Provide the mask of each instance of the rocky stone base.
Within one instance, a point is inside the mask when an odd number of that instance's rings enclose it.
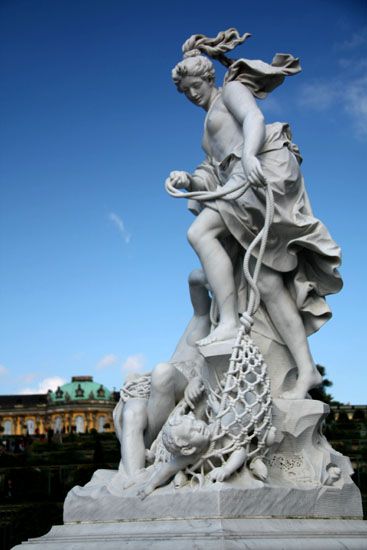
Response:
[[[98,550],[119,550],[123,549],[136,550],[173,550],[241,550],[367,550],[367,526],[365,521],[353,520],[269,519],[264,518],[250,519],[221,519],[208,517],[200,519],[94,523],[76,523],[54,526],[48,534],[43,537],[31,540],[15,547],[13,550]]]
[[[136,495],[140,484],[124,489],[125,478],[122,471],[100,470],[96,472],[90,482],[83,487],[74,487],[67,496],[64,506],[64,522],[87,521],[155,520],[216,517],[225,518],[247,518],[264,516],[278,518],[362,518],[362,508],[360,492],[350,477],[352,470],[349,459],[332,449],[321,432],[321,425],[328,411],[327,406],[319,401],[307,400],[290,400],[275,399],[273,407],[274,424],[277,429],[277,441],[270,450],[265,460],[268,468],[268,477],[265,482],[255,479],[246,467],[223,483],[213,483],[205,479],[200,487],[198,483],[188,484],[176,490],[172,483],[157,490],[142,502]]]
[[[345,518],[362,519],[362,510],[360,492],[353,482],[346,483],[341,487],[325,486],[300,488],[295,486],[273,486],[250,478],[249,474],[235,478],[233,482],[217,483],[194,487],[186,486],[175,490],[172,484],[158,489],[143,501],[135,496],[136,491],[133,487],[123,492],[124,497],[119,490],[119,473],[108,470],[99,470],[94,475],[90,483],[83,487],[74,487],[67,496],[64,506],[64,522],[91,521],[160,520],[216,517],[226,519],[257,517],[265,516],[279,518]]]

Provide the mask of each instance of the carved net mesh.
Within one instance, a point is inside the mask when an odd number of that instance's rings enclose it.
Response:
[[[208,408],[206,412],[210,423],[215,422],[215,428],[209,449],[190,470],[194,472],[200,468],[202,471],[215,468],[212,460],[224,462],[230,453],[241,447],[245,449],[247,460],[256,456],[264,456],[266,452],[268,434],[271,427],[271,406],[270,383],[264,358],[256,345],[243,328],[239,332],[232,354],[228,370],[216,389],[209,388]]]
[[[151,381],[151,374],[145,375],[139,375],[131,379],[126,380],[120,391],[121,400],[125,403],[129,398],[135,398],[148,399],[150,395]]]

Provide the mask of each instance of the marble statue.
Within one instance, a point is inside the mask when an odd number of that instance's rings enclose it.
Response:
[[[74,549],[95,548],[103,530],[106,550],[116,548],[126,541],[133,550],[148,545],[154,550],[195,547],[206,550],[231,547],[224,544],[229,540],[246,548],[335,548],[362,549],[366,528],[357,520],[362,514],[360,493],[351,478],[353,471],[349,460],[331,447],[321,431],[330,407],[310,398],[308,391],[322,382],[306,339],[332,316],[324,297],[341,289],[340,251],[323,224],[313,215],[300,170],[301,156],[286,122],[267,124],[256,100],[264,98],[286,78],[300,72],[299,60],[288,54],[277,54],[270,65],[260,60],[232,59],[225,55],[251,36],[230,28],[213,38],[194,34],[183,45],[184,58],[171,72],[177,90],[206,112],[202,145],[206,157],[194,172],[172,171],[164,184],[171,196],[186,199],[195,217],[187,236],[203,267],[189,274],[189,290],[194,312],[170,360],[158,364],[151,373],[135,374],[125,381],[114,414],[114,424],[121,447],[121,459],[118,470],[98,470],[84,487],[73,487],[64,504],[65,536]],[[222,87],[216,87],[213,60],[225,65],[227,69]],[[54,526],[46,542],[56,540],[60,531]],[[218,536],[224,545],[216,545]]]
[[[108,493],[144,500],[172,481],[175,488],[190,487],[210,488],[213,484],[231,482],[245,489],[275,484],[317,488],[349,485],[351,469],[348,461],[329,447],[320,430],[327,407],[308,398],[308,391],[322,382],[308,346],[307,336],[320,328],[331,315],[325,300],[326,295],[340,290],[342,284],[337,268],[340,262],[340,251],[323,224],[313,215],[300,170],[301,157],[286,123],[266,124],[256,99],[262,99],[288,77],[300,72],[299,60],[288,54],[277,54],[270,65],[258,60],[233,60],[225,55],[250,37],[230,28],[213,38],[193,34],[183,45],[184,59],[173,68],[172,77],[178,91],[206,112],[202,145],[206,158],[194,172],[172,171],[166,181],[166,189],[173,197],[189,199],[189,207],[196,216],[188,232],[188,238],[203,266],[189,275],[189,290],[194,313],[170,360],[157,365],[152,372],[128,378],[122,388],[120,400],[114,411],[114,423],[121,446],[121,459],[118,472],[114,475],[97,473],[89,484],[93,495],[100,483]],[[66,502],[66,518],[72,501],[89,497],[89,487],[73,489]],[[213,59],[227,66],[223,87],[216,87]]]
[[[191,37],[183,46],[184,58],[174,69],[172,75],[177,88],[193,103],[206,111],[202,145],[206,156],[204,161],[193,174],[175,171],[170,174],[168,184],[192,191],[212,190],[220,187],[229,191],[250,181],[251,187],[243,195],[232,199],[230,193],[226,198],[203,202],[201,210],[188,232],[189,241],[199,257],[219,310],[219,323],[200,344],[207,345],[215,341],[233,338],[238,330],[238,301],[232,259],[223,242],[223,237],[230,236],[246,251],[261,225],[265,211],[265,181],[272,187],[275,197],[275,212],[269,235],[258,282],[262,301],[270,320],[290,351],[298,368],[298,376],[294,387],[283,395],[287,399],[303,399],[312,387],[320,384],[321,380],[312,358],[306,336],[319,328],[329,315],[323,296],[341,289],[341,279],[336,269],[339,263],[340,251],[322,223],[313,216],[300,171],[300,155],[298,149],[292,142],[289,126],[283,123],[267,124],[254,98],[264,96],[282,82],[284,75],[292,75],[300,71],[298,60],[289,55],[278,55],[270,66],[262,62],[243,60],[233,62],[223,55],[246,39],[249,35],[239,36],[234,30],[219,35],[214,41],[199,35]],[[230,65],[222,88],[216,88],[213,63],[203,53]]]

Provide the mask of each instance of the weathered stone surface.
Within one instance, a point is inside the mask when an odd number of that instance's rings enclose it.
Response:
[[[189,487],[174,489],[172,484],[158,489],[146,499],[142,501],[134,495],[134,489],[126,490],[123,498],[117,491],[112,495],[110,488],[119,486],[119,473],[101,469],[84,488],[76,487],[68,494],[64,507],[64,522],[90,521],[149,520],[217,517],[228,518],[257,517],[261,516],[276,517],[309,517],[362,518],[361,502],[358,488],[351,481],[340,487],[320,486],[300,488],[289,483],[285,486],[278,486],[251,479],[248,473],[244,476],[238,476],[230,482],[211,484],[195,490]]]
[[[209,517],[201,519],[172,520],[70,524],[53,527],[49,533],[43,537],[31,540],[13,549],[46,550],[100,550],[102,544],[104,550],[142,550],[148,548],[152,550],[192,550],[295,550],[367,550],[367,526],[365,522],[356,520],[331,520],[275,519],[264,518],[250,519],[223,519]]]
[[[290,483],[303,488],[329,484],[330,468],[339,469],[341,474],[333,482],[333,486],[341,488],[345,484],[351,483],[350,476],[354,473],[349,459],[333,449],[322,433],[322,426],[329,411],[329,406],[319,401],[309,399],[303,400],[294,400],[274,399],[273,404],[273,422],[277,430],[277,443],[270,449],[268,457],[269,477],[281,485]]]

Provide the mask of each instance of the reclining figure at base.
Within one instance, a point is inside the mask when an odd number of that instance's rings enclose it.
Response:
[[[225,481],[243,466],[250,462],[250,469],[257,478],[264,480],[267,476],[267,469],[263,460],[269,447],[274,441],[275,430],[271,423],[271,402],[266,367],[257,348],[252,343],[249,347],[245,367],[242,362],[236,372],[232,369],[230,376],[230,390],[225,391],[228,386],[228,373],[214,392],[198,374],[189,382],[184,397],[167,419],[160,433],[145,457],[155,463],[145,471],[138,471],[124,483],[124,489],[137,484],[137,495],[143,499],[158,487],[165,484],[174,478],[176,487],[184,485],[188,478],[213,481]],[[131,435],[133,431],[129,423],[123,427],[126,432]],[[258,360],[248,362],[250,351]],[[209,423],[204,422],[203,418],[207,418]]]

